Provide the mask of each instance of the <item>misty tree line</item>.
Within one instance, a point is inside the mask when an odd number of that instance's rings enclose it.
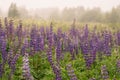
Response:
[[[92,9],[86,9],[83,7],[66,8],[65,8],[61,11],[57,8],[49,8],[45,10],[43,10],[29,11],[24,7],[18,7],[15,3],[11,3],[10,7],[9,7],[7,16],[9,17],[18,18],[39,18],[37,19],[41,18],[46,19],[44,18],[48,19],[53,18],[51,19],[58,20],[67,21],[71,21],[75,18],[78,20],[76,21],[85,22],[100,22],[105,23],[103,22],[110,23],[119,23],[120,21],[120,5],[116,6],[118,7],[113,7],[111,11],[106,12],[102,12],[100,8],[97,7]],[[0,9],[0,16],[2,12]],[[33,12],[35,13],[32,13]]]

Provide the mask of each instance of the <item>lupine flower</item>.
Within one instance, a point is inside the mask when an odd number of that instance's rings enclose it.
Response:
[[[57,33],[57,40],[60,40],[62,37],[62,31],[59,27]]]
[[[63,44],[63,51],[65,52],[69,51],[69,43],[70,41],[66,33],[64,33]]]
[[[117,72],[120,73],[120,60],[118,60],[117,63]]]
[[[52,50],[50,49],[48,49],[47,54],[47,58],[51,65],[53,65],[52,54]]]
[[[56,58],[58,62],[59,62],[59,61],[61,58],[62,53],[61,49],[61,45],[62,45],[60,41],[60,40],[57,41],[56,54]]]
[[[73,43],[74,49],[74,57],[76,53],[77,56],[79,49],[79,45],[80,47],[78,37],[74,37]]]
[[[48,61],[49,61],[54,73],[56,77],[55,76],[55,80],[62,80],[60,70],[61,72],[59,65],[58,64],[54,64],[54,61],[53,63],[51,52],[48,51],[47,56],[48,54]]]
[[[117,32],[116,36],[117,40],[116,38],[116,43],[119,47],[120,45],[120,32]]]
[[[40,32],[43,37],[44,35],[44,40],[46,35],[45,34],[45,29],[43,25],[41,28],[40,26]]]
[[[4,30],[3,27],[0,27],[0,37],[2,36],[6,37],[4,36],[6,35]]]
[[[38,34],[36,39],[36,43],[35,47],[36,51],[43,51],[44,49],[44,39],[42,35]]]
[[[74,46],[72,42],[70,43],[69,44],[69,50],[71,55],[71,59],[74,60],[75,59]]]
[[[88,38],[89,34],[88,25],[86,23],[86,26],[84,28],[84,36],[82,37],[87,38]]]
[[[2,37],[1,35],[0,40],[0,44],[1,42],[0,46],[0,50],[2,54],[2,59],[4,63],[6,62],[7,58],[7,50],[6,52],[7,45],[6,41],[3,35]]]
[[[2,77],[4,69],[3,70],[3,66],[1,62],[0,65],[0,79]]]
[[[58,80],[62,80],[61,75],[61,74],[60,70],[61,72],[60,67],[58,64],[54,64],[52,67],[54,72],[56,76],[56,78],[54,79]]]
[[[86,64],[87,69],[91,69],[90,68],[93,62],[92,58],[93,56],[92,57],[90,51],[89,42],[87,41],[81,44],[81,50],[84,56],[84,57]]]
[[[101,68],[101,75],[103,80],[105,80],[109,79],[108,71],[107,70],[106,65],[103,65]]]
[[[72,70],[72,65],[70,64],[69,63],[66,67],[68,74],[70,78],[70,80],[78,80],[75,74],[73,68]]]
[[[8,63],[10,67],[12,70],[11,70],[13,74],[14,72],[16,67],[15,66],[18,59],[20,55],[18,54],[17,53],[14,57],[13,52],[11,49],[8,53],[9,53],[8,59]]]
[[[13,20],[10,20],[8,28],[7,32],[8,30],[8,34],[7,34],[11,42],[13,39],[14,31]]]
[[[50,63],[51,65],[53,61],[52,60],[52,42],[53,44],[52,37],[52,33],[49,33],[48,36],[48,47],[47,54],[48,60]]]
[[[58,80],[62,80],[61,75],[60,77],[61,72],[60,74],[60,69],[58,63],[56,64],[53,62],[52,57],[52,49],[53,43],[52,45],[53,41],[52,39],[53,39],[52,27],[51,26],[50,31],[48,35],[48,46],[47,55],[48,61],[49,61],[54,73],[56,76],[56,78],[54,79]]]
[[[109,56],[111,55],[111,49],[112,39],[112,35],[106,31],[107,32],[104,32],[103,36],[104,40],[103,47],[104,49],[103,50],[106,55]]]
[[[29,49],[29,44],[27,38],[24,40],[24,43],[21,49],[21,53],[23,56],[25,52],[26,54],[28,47]]]
[[[49,40],[48,39],[49,44],[48,45],[52,47],[53,45],[53,27],[51,22],[49,34],[48,36]]]
[[[37,38],[38,30],[37,32],[36,28],[32,28],[32,29],[30,33],[30,47],[34,49],[35,52],[36,50]]]
[[[9,54],[8,63],[11,70],[8,78],[10,80],[12,79],[12,75],[13,75],[16,69],[16,63],[20,55],[18,54],[17,53],[14,57],[13,55],[13,51],[11,49],[9,53],[11,54]]]
[[[8,53],[8,65],[11,66],[11,64],[13,57],[13,50],[11,48]]]
[[[18,59],[20,55],[18,54],[16,54],[13,58],[11,62],[10,61],[10,66],[13,72],[13,74],[16,68],[15,66]]]
[[[25,53],[23,57],[23,68],[22,66],[23,72],[23,76],[25,80],[34,80],[34,79],[30,72],[29,61],[28,57],[29,57],[28,53]]]

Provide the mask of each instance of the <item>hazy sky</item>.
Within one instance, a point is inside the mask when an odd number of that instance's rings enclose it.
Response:
[[[111,8],[116,6],[120,4],[120,0],[0,0],[0,8],[5,11],[6,11],[12,2],[14,2],[19,6],[24,6],[28,9],[42,8],[53,7],[58,7],[60,8],[69,7],[84,6],[86,8],[100,7],[103,11],[104,11],[108,10],[107,11],[111,9]]]

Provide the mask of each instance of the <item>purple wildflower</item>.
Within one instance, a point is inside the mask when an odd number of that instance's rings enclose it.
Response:
[[[66,67],[66,68],[68,72],[68,74],[70,78],[70,80],[78,80],[75,74],[73,68],[72,70],[72,65],[70,64],[69,63]]]
[[[62,50],[61,49],[61,45],[62,45],[60,41],[60,40],[57,41],[56,54],[56,58],[58,62],[59,62],[59,61],[61,58]]]
[[[34,79],[30,72],[29,61],[28,57],[29,57],[28,53],[25,53],[24,57],[23,55],[23,68],[22,66],[23,72],[23,76],[25,80],[34,80]]]
[[[118,60],[117,63],[117,72],[120,73],[120,60]]]
[[[102,79],[105,80],[109,79],[108,71],[107,70],[106,65],[104,65],[101,67],[101,71]]]

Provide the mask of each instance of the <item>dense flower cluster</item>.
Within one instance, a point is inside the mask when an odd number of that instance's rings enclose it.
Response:
[[[30,71],[29,58],[27,57],[33,57],[37,55],[41,58],[49,62],[51,68],[54,73],[55,79],[57,80],[61,80],[65,78],[63,76],[62,78],[62,73],[64,70],[65,66],[60,65],[65,62],[67,63],[68,61],[72,62],[72,61],[76,62],[77,61],[76,59],[80,58],[80,62],[83,58],[86,68],[84,69],[89,70],[93,68],[91,67],[96,67],[97,61],[102,62],[107,56],[107,58],[111,57],[112,53],[112,49],[117,46],[117,49],[120,45],[120,32],[114,33],[114,34],[110,31],[106,30],[96,31],[96,26],[93,30],[89,29],[88,25],[86,25],[82,28],[78,29],[80,28],[75,27],[74,23],[71,28],[67,31],[62,31],[62,28],[58,28],[55,32],[53,29],[54,28],[52,24],[48,27],[41,26],[40,28],[36,25],[32,25],[32,27],[28,27],[30,26],[23,27],[21,20],[20,23],[19,23],[16,28],[13,22],[15,22],[12,20],[8,21],[7,17],[6,19],[5,17],[4,24],[3,26],[1,20],[0,21],[0,69],[0,77],[2,77],[5,71],[6,65],[6,64],[9,65],[10,71],[9,70],[10,74],[9,77],[12,80],[12,75],[14,75],[16,68],[17,61],[21,55],[22,59],[23,57],[23,65],[22,69],[23,75],[26,80],[33,80],[33,77]],[[69,76],[71,80],[77,80],[77,78],[75,74],[71,64],[68,64],[66,68]],[[109,78],[108,73],[104,64],[101,68],[101,73],[102,77],[104,80]],[[119,73],[120,71],[120,62],[118,59],[117,64],[117,69]],[[94,80],[96,79],[90,77],[87,78],[92,78],[89,80]],[[66,57],[69,59],[64,61]],[[76,67],[79,69],[80,65]],[[38,64],[36,67],[39,68]],[[116,54],[118,55],[117,58],[120,54]],[[34,59],[33,62],[34,64]]]

